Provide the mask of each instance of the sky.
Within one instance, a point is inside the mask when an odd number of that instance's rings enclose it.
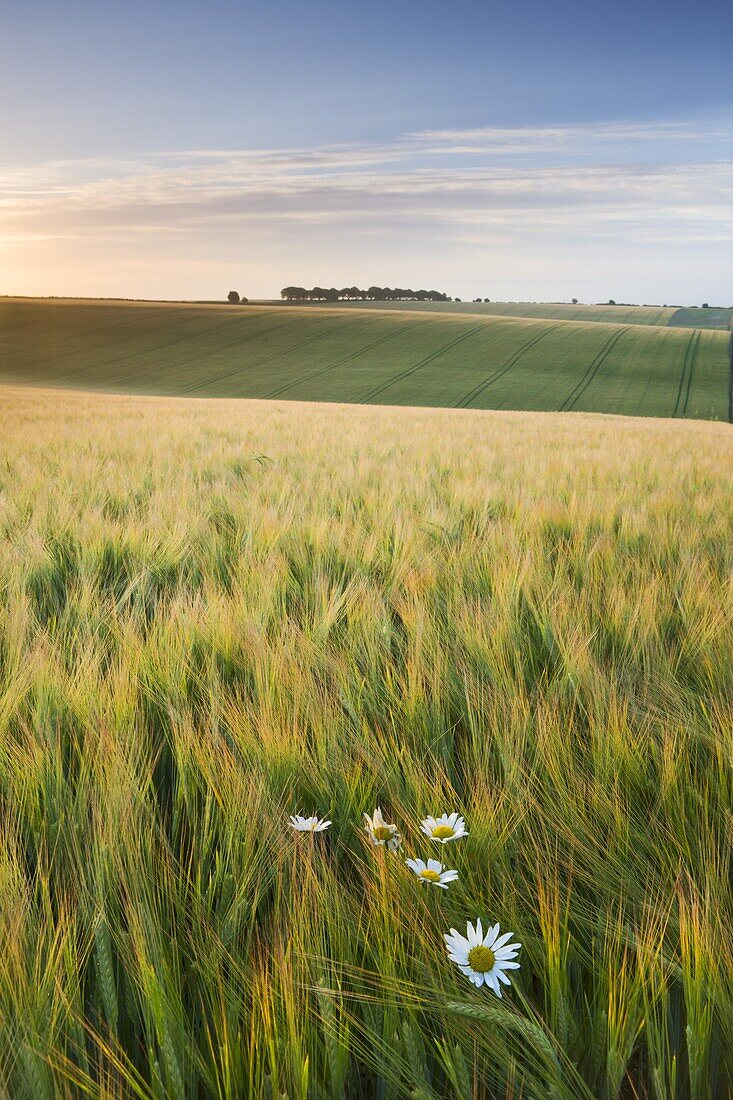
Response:
[[[0,294],[222,299],[231,288],[251,298],[277,296],[284,285],[424,287],[470,298],[733,304],[733,77],[728,0],[669,0],[462,2],[423,1],[230,3],[0,0]]]

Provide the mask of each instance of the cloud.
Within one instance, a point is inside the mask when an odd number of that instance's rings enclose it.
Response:
[[[317,234],[332,255],[371,236],[393,237],[402,250],[430,245],[438,257],[441,249],[531,248],[583,256],[591,249],[673,249],[720,245],[733,240],[733,139],[729,130],[679,123],[657,125],[622,122],[607,125],[504,129],[440,130],[408,134],[392,142],[332,145],[314,148],[166,151],[122,159],[64,160],[0,170],[0,241],[6,249],[32,248],[36,264],[43,242],[138,244],[145,256],[166,255],[167,242],[187,242],[201,248],[226,236],[244,242]]]
[[[618,148],[628,155],[629,151],[653,147],[682,148],[710,143],[722,143],[730,153],[733,148],[733,135],[729,128],[701,126],[688,122],[650,123],[626,122],[617,122],[541,127],[510,128],[488,127],[460,130],[431,130],[412,133],[406,136],[415,146],[431,152],[444,152],[448,150],[503,155],[555,153],[563,152],[586,157],[589,153]]]

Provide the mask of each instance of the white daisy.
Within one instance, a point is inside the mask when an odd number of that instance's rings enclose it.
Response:
[[[475,928],[469,921],[467,925],[467,934],[465,938],[453,928],[444,937],[449,957],[477,988],[486,983],[498,997],[502,996],[499,982],[507,986],[512,984],[504,971],[518,969],[521,965],[514,960],[521,944],[508,942],[513,936],[512,932],[499,935],[500,927],[497,922],[484,936],[481,920],[477,919]]]
[[[301,832],[320,832],[326,830],[331,824],[330,820],[319,819],[316,815],[306,818],[299,815],[290,815],[290,821],[291,827],[295,830]]]
[[[451,840],[468,835],[465,825],[464,818],[457,813],[448,814],[443,814],[440,818],[428,817],[421,822],[421,829],[423,833],[432,839],[444,844]]]
[[[426,863],[419,859],[409,859],[405,861],[417,877],[421,879],[425,884],[433,884],[444,889],[448,889],[448,884],[458,879],[458,871],[453,869],[444,870],[443,864],[436,860],[430,859]]]
[[[377,806],[372,817],[365,813],[364,818],[367,831],[373,844],[377,846],[384,846],[393,851],[401,845],[401,838],[396,825],[385,823],[381,809]]]

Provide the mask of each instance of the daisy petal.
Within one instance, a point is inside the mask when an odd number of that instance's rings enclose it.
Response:
[[[494,947],[495,957],[498,959],[511,959],[516,957],[517,949],[520,945],[515,946],[511,945],[510,947],[502,948],[497,951]]]
[[[501,926],[497,923],[489,930],[483,940],[483,946],[490,948],[492,948]]]
[[[468,965],[468,951],[447,947],[447,953],[449,958],[458,965]]]

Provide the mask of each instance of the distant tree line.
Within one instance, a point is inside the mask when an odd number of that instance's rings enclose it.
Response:
[[[310,289],[289,285],[281,290],[281,298],[288,301],[319,301],[334,302],[342,300],[383,301],[409,300],[414,301],[450,301],[453,300],[444,293],[433,290],[418,290],[372,286],[365,290],[357,287],[335,288],[314,287]]]

